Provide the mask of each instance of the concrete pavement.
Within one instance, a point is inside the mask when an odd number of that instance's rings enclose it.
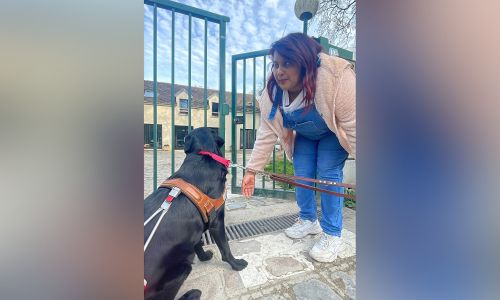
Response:
[[[307,253],[319,236],[308,236],[302,239],[293,240],[285,236],[283,232],[273,233],[250,237],[242,240],[230,241],[230,246],[235,257],[247,260],[248,264],[247,268],[239,272],[233,271],[227,263],[221,261],[220,253],[215,245],[208,245],[203,248],[213,251],[214,257],[209,262],[201,262],[195,258],[192,272],[183,285],[177,296],[181,296],[190,289],[196,288],[202,290],[202,299],[236,299],[240,300],[257,299],[355,299],[356,277],[355,211],[344,207],[344,228],[342,232],[342,238],[345,248],[333,263],[317,263]],[[253,197],[247,200],[238,195],[228,195],[226,218],[227,225],[276,216],[293,213],[298,211],[296,204],[288,200]]]

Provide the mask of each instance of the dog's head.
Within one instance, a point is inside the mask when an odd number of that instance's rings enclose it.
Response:
[[[185,138],[184,151],[187,154],[193,153],[197,153],[200,151],[206,151],[214,153],[218,155],[222,155],[220,148],[224,145],[224,141],[214,130],[204,127],[200,127],[202,128],[197,128],[190,132]]]

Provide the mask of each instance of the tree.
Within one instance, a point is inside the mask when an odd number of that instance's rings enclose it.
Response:
[[[319,36],[326,37],[333,45],[345,48],[355,47],[356,29],[356,0],[320,0],[318,11],[311,21],[311,26]]]

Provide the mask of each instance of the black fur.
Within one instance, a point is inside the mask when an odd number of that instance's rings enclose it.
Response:
[[[211,259],[214,254],[210,251],[203,251],[201,237],[203,232],[208,229],[213,237],[222,256],[222,260],[228,262],[234,270],[240,271],[248,265],[244,259],[235,259],[230,250],[225,232],[224,217],[224,205],[220,208],[215,219],[211,220],[210,227],[207,229],[196,206],[184,195],[180,194],[173,202],[169,210],[159,226],[144,255],[144,267],[145,277],[148,281],[145,295],[145,299],[173,299],[190,272],[195,253],[201,261],[206,261]],[[211,130],[207,128],[196,128],[186,137],[184,149],[186,157],[180,168],[169,178],[180,178],[194,185],[211,198],[219,198],[224,191],[227,172],[226,168],[208,156],[198,154],[199,151],[208,151],[222,156],[220,149],[224,144],[224,140]],[[144,206],[144,219],[149,218],[160,206],[171,190],[167,188],[159,188],[145,199]],[[144,243],[148,239],[159,215],[144,228]],[[200,290],[190,290],[180,299],[199,299],[201,294]]]

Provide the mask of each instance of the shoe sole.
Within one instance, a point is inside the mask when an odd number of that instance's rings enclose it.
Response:
[[[326,259],[319,259],[314,257],[313,255],[309,254],[311,258],[318,262],[327,263],[332,262],[339,256],[337,255],[336,255],[330,258],[330,257]]]
[[[321,228],[318,232],[310,232],[304,235],[300,235],[296,236],[291,235],[285,231],[285,235],[289,237],[290,238],[294,239],[298,239],[306,237],[308,235],[316,235],[323,232]]]
[[[346,248],[341,246],[338,250],[337,248],[337,253],[334,255],[325,259],[319,259],[315,257],[311,253],[311,251],[309,251],[309,254],[311,258],[318,262],[327,263],[332,262],[340,256],[337,254],[345,250],[345,249]]]

